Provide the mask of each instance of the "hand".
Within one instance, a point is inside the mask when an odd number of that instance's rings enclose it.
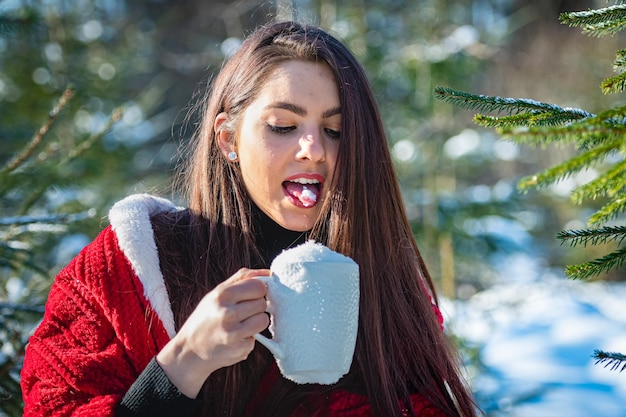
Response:
[[[266,284],[252,277],[269,275],[269,270],[254,270],[243,268],[228,279],[206,294],[178,332],[159,353],[156,359],[172,382],[182,393],[191,398],[195,398],[207,377],[215,370],[232,365],[246,359],[254,347],[255,343],[254,335],[264,330],[270,324],[267,314],[265,297],[267,290]]]

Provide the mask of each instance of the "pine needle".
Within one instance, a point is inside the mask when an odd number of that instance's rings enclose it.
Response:
[[[621,4],[611,6],[595,10],[562,13],[558,18],[563,24],[567,24],[571,27],[582,27],[584,33],[596,36],[610,35],[618,32],[623,29],[626,22],[626,5]]]
[[[607,204],[597,211],[590,217],[588,221],[590,225],[601,225],[605,223],[614,219],[626,211],[626,196],[622,196]]]
[[[616,52],[616,56],[615,60],[613,64],[613,69],[615,72],[619,72],[623,71],[626,67],[626,49],[621,49]]]
[[[443,87],[439,86],[434,88],[434,96],[439,99],[469,110],[474,110],[481,113],[492,112],[512,114],[524,112],[545,112],[564,113],[570,114],[572,118],[577,119],[592,116],[592,114],[579,109],[570,108],[566,109],[556,105],[523,98],[504,98],[496,96],[491,96],[479,95],[458,91],[448,87]]]
[[[624,179],[626,176],[626,160],[618,161],[618,162],[600,176],[577,188],[572,194],[572,201],[576,204],[581,204],[584,200],[589,199],[594,200],[600,197],[616,195],[622,189],[626,186]]]
[[[123,112],[122,108],[117,108],[113,110],[113,111],[104,127],[98,132],[93,133],[88,139],[83,142],[69,153],[64,159],[59,162],[60,165],[68,164],[73,160],[78,158],[94,145],[94,144],[102,139],[106,133],[108,133],[112,126],[121,119]]]
[[[594,358],[596,358],[596,364],[604,363],[604,368],[610,367],[610,370],[614,371],[619,369],[619,373],[626,369],[626,355],[620,353],[612,352],[606,352],[599,350],[594,350]]]
[[[35,223],[65,224],[76,222],[93,216],[93,213],[89,211],[78,213],[71,213],[51,214],[35,216],[13,216],[0,218],[0,226],[8,226],[29,225]]]
[[[565,230],[561,231],[557,234],[557,238],[563,241],[563,243],[567,241],[572,247],[580,245],[586,246],[591,245],[605,244],[611,242],[621,244],[626,237],[626,226],[612,226],[595,229],[573,230]]]
[[[73,96],[73,91],[71,88],[67,88],[60,97],[57,103],[49,114],[47,120],[39,129],[26,147],[21,152],[2,168],[0,175],[5,175],[13,171],[32,155],[37,147],[41,142],[56,120],[57,117]]]
[[[23,32],[32,31],[34,27],[40,23],[40,17],[34,8],[24,8],[20,10],[19,15],[0,15],[0,35],[6,34],[10,34],[18,32]]]
[[[584,150],[596,147],[608,142],[623,141],[626,136],[626,106],[607,110],[595,115],[585,112],[589,116],[559,127],[547,126],[509,127],[498,128],[498,133],[509,139],[521,144],[536,144],[556,142],[578,142],[578,147]]]
[[[614,21],[612,22],[608,22],[600,23],[596,25],[588,25],[583,28],[582,33],[585,34],[596,37],[609,36],[613,35],[622,31],[626,28],[626,22],[620,21]]]
[[[617,140],[584,152],[560,164],[550,168],[538,174],[526,177],[520,180],[519,185],[520,190],[524,190],[546,186],[567,178],[601,160],[602,160],[620,148],[621,143]]]
[[[626,248],[620,248],[612,253],[588,262],[574,265],[570,265],[566,267],[565,272],[567,276],[573,279],[587,279],[599,275],[604,272],[607,273],[612,269],[620,269],[626,260]]]
[[[621,92],[626,89],[626,72],[613,77],[610,77],[604,80],[601,84],[601,88],[603,93],[607,95]]]
[[[590,123],[609,122],[624,125],[624,120],[626,116],[626,106],[619,106],[621,107],[611,108],[601,112],[589,119]]]
[[[521,113],[513,115],[497,117],[480,114],[475,115],[473,120],[477,125],[490,128],[506,128],[522,126],[559,126],[583,118],[582,114],[566,111],[557,113],[551,112],[533,112]]]

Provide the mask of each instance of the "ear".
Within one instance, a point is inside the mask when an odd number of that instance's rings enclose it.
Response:
[[[236,151],[236,144],[234,138],[234,136],[226,126],[229,120],[229,116],[227,112],[222,112],[217,115],[214,124],[214,130],[218,146],[225,157],[227,157],[228,153],[232,151]]]

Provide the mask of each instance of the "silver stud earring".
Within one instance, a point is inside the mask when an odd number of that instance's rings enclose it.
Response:
[[[227,156],[227,157],[229,161],[236,161],[238,157],[237,153],[234,151],[230,151]]]

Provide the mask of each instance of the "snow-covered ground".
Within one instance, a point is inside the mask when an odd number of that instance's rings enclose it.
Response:
[[[472,384],[481,405],[489,416],[531,417],[626,417],[626,372],[612,371],[597,363],[592,356],[595,349],[626,353],[626,284],[591,283],[571,281],[563,277],[545,276],[536,280],[512,280],[500,283],[476,295],[466,302],[443,303],[442,308],[452,331],[466,339],[471,347],[477,348],[484,369],[472,377]]]

